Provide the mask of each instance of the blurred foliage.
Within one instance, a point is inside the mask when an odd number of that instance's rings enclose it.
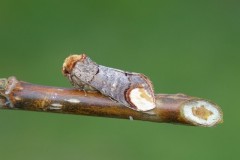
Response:
[[[150,77],[155,86],[155,91],[159,93],[185,93],[189,95],[210,99],[218,103],[224,111],[224,123],[214,128],[202,128],[144,122],[102,118],[81,116],[15,111],[0,111],[0,160],[6,160],[43,160],[53,159],[60,160],[77,160],[81,159],[86,160],[96,159],[101,160],[121,160],[172,159],[185,160],[216,159],[220,160],[231,159],[237,159],[239,147],[240,119],[238,114],[240,110],[238,106],[240,73],[240,3],[236,0],[185,1],[131,0],[112,1],[76,0],[61,1],[53,0],[0,0],[0,78],[15,75],[18,79],[39,84],[70,87],[69,83],[61,74],[61,68],[64,58],[73,53],[87,53],[92,59],[101,64],[125,70],[143,73]]]

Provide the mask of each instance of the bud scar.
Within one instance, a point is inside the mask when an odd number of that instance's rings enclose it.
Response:
[[[94,89],[99,91],[103,94],[110,97],[115,100],[124,105],[132,109],[140,111],[146,111],[154,109],[156,107],[154,94],[153,87],[150,80],[144,75],[139,73],[135,73],[129,72],[124,71],[99,65],[94,62],[85,54],[79,55],[72,55],[65,59],[63,66],[63,74],[68,78],[75,88],[83,90],[94,90]]]

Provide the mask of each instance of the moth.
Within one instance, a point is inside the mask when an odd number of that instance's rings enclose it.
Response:
[[[132,109],[139,111],[146,111],[154,109],[156,107],[153,86],[149,78],[142,74],[138,73],[124,71],[117,69],[112,68],[99,65],[93,61],[85,54],[79,55],[72,55],[66,58],[64,62],[62,71],[64,75],[68,78],[74,87],[81,90],[97,90],[103,94],[110,97],[120,103]]]

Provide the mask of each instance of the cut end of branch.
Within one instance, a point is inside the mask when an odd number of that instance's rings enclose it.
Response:
[[[63,67],[62,71],[65,76],[70,73],[71,73],[72,70],[77,62],[83,60],[87,57],[85,54],[80,54],[82,55],[72,55],[66,58],[63,64]]]
[[[133,106],[134,105],[137,109],[137,110],[142,111],[146,111],[154,109],[156,106],[154,97],[149,94],[144,88],[135,88],[131,90],[130,89],[129,96],[129,100]]]
[[[199,101],[189,102],[183,106],[183,114],[186,119],[194,124],[195,124],[208,127],[213,126],[218,123],[222,122],[222,113],[219,108],[215,105],[209,102],[201,100],[197,100]]]

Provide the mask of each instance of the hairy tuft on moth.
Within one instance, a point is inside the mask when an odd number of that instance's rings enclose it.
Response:
[[[66,75],[71,72],[77,61],[81,61],[87,56],[84,54],[80,55],[72,55],[66,58],[64,63],[63,66],[63,70],[62,70],[64,75]]]
[[[111,68],[99,65],[94,62],[85,54],[79,55],[72,55],[66,58],[63,65],[63,73],[70,81],[74,87],[80,89],[85,90],[83,89],[98,90],[103,94],[112,98],[122,104],[132,109],[140,111],[148,111],[154,109],[156,106],[155,102],[155,98],[152,84],[150,80],[144,75],[139,73],[135,73],[123,71],[118,69]]]

